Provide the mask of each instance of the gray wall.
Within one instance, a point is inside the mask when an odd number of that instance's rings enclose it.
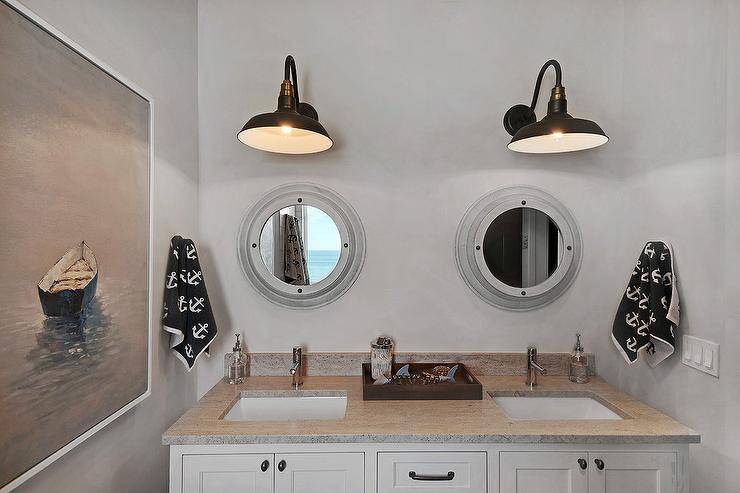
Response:
[[[623,46],[622,5],[567,1],[547,9],[533,8],[534,3],[473,1],[343,2],[243,2],[200,1],[199,6],[199,99],[201,231],[209,284],[222,336],[214,343],[215,354],[230,348],[234,330],[243,331],[248,348],[255,351],[287,351],[294,343],[306,343],[309,350],[367,350],[370,340],[380,332],[394,336],[399,350],[523,350],[528,342],[537,342],[545,351],[571,348],[576,330],[584,330],[589,346],[598,322],[613,309],[614,296],[603,296],[604,289],[615,293],[629,267],[605,265],[601,256],[614,248],[601,226],[608,223],[616,195],[613,186],[625,173],[619,148],[623,100],[615,85],[620,83]],[[260,298],[243,277],[236,258],[236,233],[243,212],[270,188],[296,180],[314,181],[335,189],[357,208],[368,237],[367,261],[358,282],[337,302],[311,312],[281,309]],[[580,221],[586,247],[583,270],[601,275],[582,275],[560,300],[544,309],[523,314],[493,309],[469,291],[456,270],[453,246],[456,228],[466,209],[488,190],[516,183],[535,184],[557,195]],[[572,112],[599,119],[617,142],[609,150],[544,158],[517,155],[506,150],[507,137],[499,120],[511,104],[530,101],[537,70],[550,56],[562,60]],[[286,53],[296,55],[303,99],[313,103],[336,142],[331,152],[310,156],[283,156],[253,151],[237,141],[234,134],[252,114],[274,110]],[[220,375],[220,361],[209,360],[199,366],[199,393],[206,391]],[[532,38],[525,43],[517,41],[525,26]],[[551,19],[557,9],[566,29]],[[619,277],[604,287],[607,272]],[[605,53],[617,58],[615,64],[606,59]]]
[[[166,341],[156,321],[161,299],[159,280],[164,278],[169,239],[174,234],[195,235],[197,228],[197,190],[198,170],[196,89],[197,47],[195,0],[159,0],[155,2],[102,0],[25,0],[26,5],[104,62],[152,95],[154,99],[154,230],[154,290],[155,324],[153,328],[153,372],[152,395],[138,406],[92,437],[19,488],[18,492],[145,492],[166,491],[168,470],[167,449],[161,445],[161,433],[195,401],[195,377],[184,371],[180,362],[168,354]]]
[[[740,451],[738,437],[737,411],[740,401],[737,385],[740,354],[737,297],[740,293],[737,278],[740,262],[737,257],[738,224],[737,217],[740,176],[737,170],[738,102],[735,89],[738,84],[738,8],[735,2],[686,2],[666,4],[644,2],[624,33],[632,55],[624,64],[623,92],[634,109],[630,120],[637,138],[625,163],[634,173],[619,185],[623,198],[619,218],[621,229],[639,237],[662,235],[673,241],[681,298],[682,319],[679,334],[686,333],[720,343],[720,380],[681,365],[679,353],[654,370],[643,364],[628,369],[605,337],[596,344],[598,372],[608,381],[701,432],[703,444],[692,448],[692,491],[721,492],[736,491],[740,480]],[[628,260],[619,253],[614,257],[620,264]],[[639,209],[651,212],[639,216]]]
[[[740,184],[740,110],[740,96],[737,89],[740,85],[740,2],[729,2],[727,21],[728,30],[727,55],[727,128],[726,199],[726,248],[725,255],[727,270],[725,274],[725,306],[728,316],[725,324],[723,361],[723,384],[721,388],[719,406],[725,410],[724,423],[724,446],[718,452],[724,479],[724,487],[728,491],[740,484],[740,420],[738,420],[738,409],[740,402],[740,336],[740,293],[740,261],[738,261],[738,245],[740,245]],[[705,407],[707,416],[713,416],[713,406],[711,402]]]
[[[547,351],[570,350],[575,330],[583,331],[586,348],[597,352],[599,369],[604,378],[702,432],[706,443],[694,448],[693,481],[694,491],[725,492],[738,485],[738,429],[732,415],[737,406],[738,308],[740,266],[734,254],[740,233],[737,215],[739,199],[737,96],[727,89],[738,86],[738,7],[727,1],[553,1],[545,5],[537,1],[399,2],[233,2],[199,1],[200,223],[206,271],[221,335],[212,348],[217,356],[229,349],[234,331],[242,332],[250,351],[285,351],[299,342],[316,351],[366,350],[372,337],[383,332],[395,337],[399,350],[520,351],[530,342]],[[338,302],[310,312],[279,309],[258,296],[243,278],[236,259],[235,237],[241,216],[267,189],[295,180],[315,181],[336,189],[352,203],[364,221],[368,240],[368,260],[356,285]],[[515,183],[535,184],[558,196],[580,221],[584,243],[583,268],[574,285],[560,300],[543,309],[527,313],[502,312],[483,303],[466,288],[455,268],[453,244],[456,226],[468,206],[486,191]],[[642,365],[627,369],[608,338],[613,314],[631,268],[645,240],[663,237],[673,242],[683,303],[682,331],[722,343],[722,380],[682,367],[677,356],[653,371]],[[501,117],[510,104],[529,101],[536,71],[550,56],[561,60],[572,114],[597,119],[612,139],[603,149],[559,156],[522,156],[507,151]],[[249,116],[274,109],[285,54],[296,55],[304,99],[313,103],[336,143],[330,152],[313,156],[286,157],[253,151],[236,142],[235,133]],[[220,377],[220,357],[199,364],[198,393],[203,395]],[[548,90],[537,108],[541,117]]]

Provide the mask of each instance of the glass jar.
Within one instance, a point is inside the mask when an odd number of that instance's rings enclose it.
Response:
[[[381,376],[390,379],[392,375],[392,357],[393,343],[391,339],[387,337],[380,337],[371,343],[371,375],[373,379],[377,379]]]

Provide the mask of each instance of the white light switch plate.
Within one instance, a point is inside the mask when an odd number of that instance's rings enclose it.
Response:
[[[683,335],[682,363],[700,371],[719,377],[719,345],[713,342],[704,340],[693,336]]]

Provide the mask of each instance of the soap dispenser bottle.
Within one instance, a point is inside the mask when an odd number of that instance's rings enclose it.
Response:
[[[587,355],[585,354],[580,340],[581,336],[580,334],[576,334],[577,339],[569,363],[569,377],[570,381],[581,384],[585,384],[589,381],[588,366],[588,362]]]
[[[240,335],[236,333],[236,342],[231,352],[224,355],[224,379],[230,384],[239,384],[244,382],[246,375],[246,357],[242,351],[240,341]]]

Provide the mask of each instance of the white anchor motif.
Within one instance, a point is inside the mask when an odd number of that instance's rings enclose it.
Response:
[[[196,253],[195,246],[191,244],[186,247],[186,254],[188,259],[192,259],[193,260],[197,258]]]
[[[661,261],[665,261],[668,253],[669,252],[665,251],[661,253],[660,258]]]
[[[672,272],[667,272],[662,276],[663,284],[664,286],[668,286],[672,284]]]
[[[644,272],[641,276],[641,282],[649,282],[649,272]]]
[[[627,289],[626,294],[627,298],[633,301],[638,301],[641,290],[640,287],[635,288],[631,286],[628,286]]]
[[[178,251],[175,247],[172,252],[175,258],[179,260],[179,256]]]
[[[171,289],[177,287],[177,276],[176,272],[172,272],[168,275],[166,287],[167,289]]]
[[[189,300],[189,308],[191,312],[196,313],[200,313],[204,304],[205,299],[203,298],[197,298],[197,297]]]
[[[626,343],[627,345],[627,347],[630,351],[635,352],[636,347],[637,343],[636,338],[632,337],[628,339]]]
[[[187,282],[187,278],[186,273],[187,275],[187,270],[185,269],[181,269],[179,277],[181,281],[185,283]]]
[[[663,308],[667,310],[668,309],[668,305],[667,296],[663,296],[661,299],[661,304],[663,307]]]
[[[637,313],[633,312],[632,312],[626,315],[626,323],[632,327],[637,327],[639,321],[639,317]]]
[[[649,330],[648,332],[649,326],[649,322],[640,321],[640,325],[637,329],[637,334],[641,336],[645,336],[649,335]]]
[[[652,246],[652,243],[648,243],[645,248],[644,253],[648,255],[651,259],[653,258],[656,252]]]
[[[197,326],[199,327],[193,326],[192,329],[193,336],[197,339],[204,339],[208,333],[208,328],[209,324],[207,323],[198,323]]]
[[[193,356],[193,349],[191,345],[189,344],[188,343],[185,347],[185,352],[188,358],[192,358]]]
[[[164,302],[163,305],[163,319],[168,317],[168,307],[166,302]]]
[[[649,299],[649,298],[646,294],[642,293],[642,297],[639,302],[638,307],[641,309],[646,309],[648,305]]]
[[[191,285],[197,286],[200,282],[202,279],[202,272],[193,270],[187,274],[187,283]]]
[[[178,308],[180,312],[184,312],[188,310],[188,305],[186,301],[184,296],[180,296],[178,300]]]
[[[654,283],[660,284],[662,279],[662,277],[659,269],[654,269],[651,274],[651,278]]]
[[[649,324],[652,324],[656,322],[656,319],[653,312],[651,310],[649,317]]]
[[[639,259],[633,271],[632,276],[639,274],[640,272],[641,263]]]

